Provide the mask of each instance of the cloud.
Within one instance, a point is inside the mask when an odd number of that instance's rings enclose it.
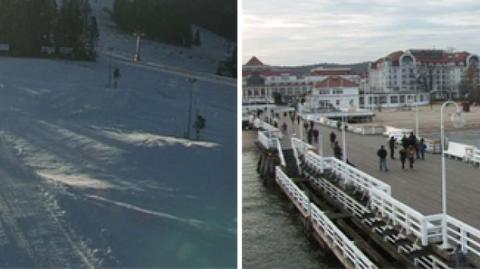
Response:
[[[460,50],[466,50],[476,53],[480,52],[480,22],[477,18],[480,11],[480,1],[472,0],[429,0],[421,2],[410,0],[372,0],[368,1],[360,0],[305,0],[299,1],[275,0],[244,0],[242,28],[243,42],[243,61],[246,62],[251,56],[255,55],[268,64],[289,65],[297,65],[322,62],[350,63],[377,59],[394,50],[414,48],[440,48],[455,47]]]

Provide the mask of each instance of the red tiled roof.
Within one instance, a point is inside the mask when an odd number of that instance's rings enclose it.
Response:
[[[320,82],[318,82],[315,84],[315,88],[322,88],[341,87],[356,87],[357,85],[353,82],[349,80],[342,77],[332,76],[331,76],[326,79]]]
[[[402,54],[403,56],[404,52],[400,50],[395,52],[394,52],[388,55],[386,58],[388,58],[392,61],[392,65],[395,66],[399,66],[399,60]]]
[[[333,76],[346,75],[350,75],[351,73],[351,71],[349,70],[314,70],[310,72],[311,75],[326,76]]]
[[[264,66],[264,65],[257,57],[253,56],[245,65],[246,66]]]
[[[454,63],[455,65],[466,64],[467,59],[470,54],[464,51],[462,52],[447,52],[443,50],[431,50],[418,49],[414,50],[410,50],[410,52],[420,64],[439,64]],[[374,69],[378,68],[378,65],[382,63],[386,59],[391,59],[393,66],[399,66],[399,58],[405,53],[402,51],[397,51],[390,54],[383,58],[378,59],[376,62],[372,63],[371,67]]]
[[[249,76],[253,74],[258,74],[265,77],[270,76],[280,76],[285,75],[290,76],[295,74],[289,73],[291,72],[280,71],[262,70],[242,70],[242,76],[244,77]]]

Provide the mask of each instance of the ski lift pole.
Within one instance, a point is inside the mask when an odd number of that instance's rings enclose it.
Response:
[[[190,139],[191,121],[192,104],[193,100],[193,90],[194,84],[197,80],[194,78],[189,78],[188,81],[189,82],[191,83],[190,92],[189,104],[188,115],[187,127],[186,138]]]

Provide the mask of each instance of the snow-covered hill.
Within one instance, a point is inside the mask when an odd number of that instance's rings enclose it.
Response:
[[[201,47],[184,48],[155,42],[147,40],[142,40],[141,52],[142,60],[146,62],[178,67],[192,71],[198,71],[210,73],[215,73],[220,62],[230,55],[234,47],[234,44],[222,37],[200,27],[194,27],[194,31],[199,30],[201,38]],[[129,35],[125,33],[118,31],[111,19],[111,12],[113,5],[113,0],[96,0],[91,2],[93,13],[97,18],[100,33],[99,52],[105,56],[111,54],[131,60],[133,60],[136,44],[136,39],[133,34]],[[113,47],[113,53],[108,49]]]
[[[0,267],[89,267],[112,266],[134,267],[234,266],[236,262],[236,88],[234,81],[183,68],[196,65],[177,58],[168,63],[134,64],[118,56],[112,60],[113,67],[119,68],[121,75],[117,89],[106,89],[110,58],[101,56],[96,63],[34,59],[0,58]],[[194,85],[193,112],[202,114],[207,121],[202,141],[190,141],[182,138],[186,128],[188,100],[191,85],[187,79],[192,76],[198,79]],[[101,44],[114,41],[117,52],[130,50],[130,41],[105,28],[101,35]],[[165,46],[159,45],[159,50],[153,49],[149,52],[160,59]],[[197,71],[204,71],[211,67],[199,61]],[[110,2],[99,0],[98,5]]]

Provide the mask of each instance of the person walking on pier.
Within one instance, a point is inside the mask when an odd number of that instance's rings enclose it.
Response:
[[[413,169],[413,165],[415,161],[415,153],[416,153],[415,149],[413,145],[409,145],[409,146],[407,150],[407,157],[408,155],[410,169]]]
[[[313,138],[313,131],[312,129],[308,129],[307,136],[308,144],[312,144]]]
[[[330,134],[330,141],[332,148],[333,148],[335,144],[334,144],[336,140],[336,134],[332,131]]]
[[[425,154],[427,146],[426,147],[425,141],[422,137],[421,139],[419,145],[421,157],[422,160],[425,160]]]
[[[403,135],[401,142],[402,143],[402,147],[406,150],[407,150],[409,142],[407,137],[404,133],[404,137]]]
[[[339,145],[337,140],[336,142],[335,140],[334,145],[334,149],[333,147],[335,159],[336,158],[340,160],[342,160],[342,154],[343,156],[342,149]]]
[[[419,159],[420,157],[419,151],[419,147],[417,138],[413,132],[411,132],[411,133],[408,140],[409,140],[409,145],[413,146],[414,149],[416,154],[416,159]]]
[[[395,160],[394,155],[395,152],[394,152],[396,144],[396,141],[394,136],[391,136],[390,140],[389,140],[390,156],[393,161],[394,158]]]
[[[282,125],[282,132],[285,136],[289,134],[287,132],[287,128],[288,128],[286,123],[284,122]]]
[[[405,164],[407,157],[407,153],[406,149],[402,147],[399,152],[399,155],[402,166],[402,169],[405,169]]]
[[[318,129],[314,129],[313,132],[314,143],[319,144],[319,133]]]
[[[387,152],[383,145],[382,144],[380,148],[377,152],[377,156],[379,157],[379,165],[380,171],[384,171],[387,172],[389,171],[387,165]]]

